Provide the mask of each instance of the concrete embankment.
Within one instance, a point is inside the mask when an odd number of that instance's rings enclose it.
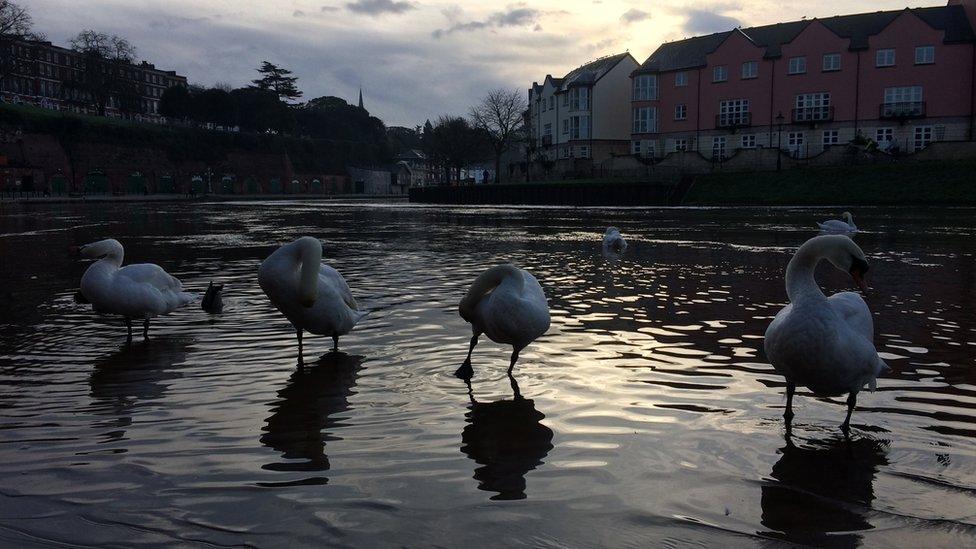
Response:
[[[443,204],[542,205],[583,206],[671,206],[679,185],[664,183],[617,182],[611,180],[602,182],[531,183],[525,184],[483,185],[459,187],[427,187],[410,189],[410,202]]]

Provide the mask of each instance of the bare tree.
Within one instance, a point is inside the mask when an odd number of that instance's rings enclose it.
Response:
[[[518,139],[518,133],[523,124],[523,114],[527,107],[526,100],[520,90],[496,88],[492,90],[482,99],[480,103],[472,108],[470,114],[475,126],[484,131],[495,160],[495,183],[499,182],[501,166],[501,157]]]
[[[142,107],[138,85],[131,77],[131,72],[125,66],[135,61],[136,48],[125,38],[92,30],[84,30],[69,41],[72,49],[83,54],[84,68],[78,77],[65,81],[64,86],[71,97],[77,102],[93,104],[99,115],[104,116],[108,105],[113,97],[120,111],[126,114],[134,114],[142,111]]]
[[[43,39],[43,36],[33,32],[33,20],[26,8],[8,0],[0,0],[0,52],[0,88],[1,90],[4,79],[10,74],[26,67],[21,67],[19,56],[9,50],[13,42],[23,40],[36,40]]]
[[[84,30],[69,41],[72,48],[76,51],[95,56],[103,59],[121,62],[132,63],[136,57],[136,48],[125,38],[92,30]]]

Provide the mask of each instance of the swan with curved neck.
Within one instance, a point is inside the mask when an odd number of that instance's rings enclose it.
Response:
[[[512,345],[513,351],[508,372],[512,372],[521,350],[549,329],[550,319],[547,301],[541,286],[532,274],[509,264],[489,268],[477,277],[459,305],[459,315],[472,326],[472,335],[468,355],[461,367],[455,372],[458,377],[469,379],[473,374],[471,356],[481,334],[487,335],[494,342]]]
[[[838,220],[829,220],[818,224],[818,228],[825,234],[851,234],[859,232],[855,224],[854,224],[852,215],[849,211],[845,211],[842,215],[844,221]]]
[[[863,290],[867,289],[863,278],[868,269],[867,261],[861,249],[847,236],[831,235],[812,238],[801,246],[788,264],[785,277],[787,294],[791,302],[779,312],[766,330],[764,343],[766,354],[774,368],[787,379],[787,402],[785,416],[788,434],[793,415],[792,399],[797,385],[805,386],[818,396],[835,396],[848,393],[848,410],[842,429],[847,436],[858,392],[867,384],[873,392],[879,374],[887,367],[878,355],[873,342],[873,321],[869,308],[858,293],[843,292],[826,297],[817,284],[814,275],[817,264],[825,259],[835,267],[850,274],[856,284]]]
[[[122,267],[124,252],[122,244],[114,239],[106,239],[80,247],[79,252],[83,257],[96,260],[86,271],[81,280],[80,291],[87,302],[91,303],[94,311],[123,316],[127,329],[127,341],[131,343],[132,335],[131,320],[142,319],[144,324],[143,337],[147,338],[151,318],[166,314],[192,301],[196,296],[184,292],[180,281],[155,264],[134,264]]]
[[[626,250],[627,246],[627,242],[622,236],[619,230],[615,227],[609,227],[605,232],[602,243],[604,252],[608,252],[616,254],[623,254]]]
[[[339,337],[349,333],[366,313],[360,310],[345,280],[338,271],[322,262],[322,244],[318,239],[306,236],[280,247],[261,264],[258,274],[259,285],[272,303],[291,323],[296,331],[300,354],[302,350],[304,330],[317,335],[330,336],[333,340],[333,350],[338,350]]]

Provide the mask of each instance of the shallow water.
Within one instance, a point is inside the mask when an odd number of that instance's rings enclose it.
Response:
[[[866,231],[855,237],[871,260],[867,300],[875,314],[877,346],[893,370],[860,397],[850,444],[840,438],[845,398],[819,399],[798,391],[793,447],[783,438],[784,383],[762,356],[762,333],[786,298],[781,275],[793,249],[813,234],[814,223],[840,212],[805,209],[722,210],[461,208],[319,203],[3,205],[0,231],[0,545],[343,545],[594,547],[598,546],[778,545],[782,541],[825,545],[958,546],[976,543],[976,211],[964,209],[863,209],[854,220]],[[126,262],[157,262],[201,294],[208,280],[225,283],[223,315],[206,315],[196,304],[153,322],[149,343],[137,335],[129,348],[119,320],[97,316],[71,298],[87,265],[68,254],[68,247],[112,236],[126,245]],[[372,312],[332,355],[328,338],[306,337],[304,369],[299,370],[294,332],[258,290],[256,268],[275,246],[307,233],[327,242],[326,260],[344,274],[360,304]],[[510,350],[484,339],[475,351],[472,389],[451,374],[465,357],[470,330],[457,314],[456,303],[481,268],[509,260],[535,273],[550,299],[552,328],[523,352],[515,373],[521,400],[505,373]],[[602,258],[598,239],[609,224],[619,226],[631,245],[619,261]],[[851,289],[848,276],[822,265],[818,278],[829,292]]]

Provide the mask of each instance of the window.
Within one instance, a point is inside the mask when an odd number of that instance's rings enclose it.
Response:
[[[563,98],[563,105],[564,107],[568,107],[569,105],[569,94],[565,93],[562,94]]]
[[[633,155],[640,155],[641,151],[641,141],[639,140],[633,140],[632,142],[631,151]]]
[[[684,87],[688,85],[688,73],[683,71],[675,73],[675,87]]]
[[[634,78],[633,100],[657,100],[658,96],[657,75],[639,75]]]
[[[726,136],[719,136],[717,137],[713,137],[712,144],[712,160],[721,160],[725,159],[726,155]]]
[[[794,75],[795,74],[802,74],[806,73],[806,60],[805,56],[799,56],[790,58],[788,63],[788,74]]]
[[[562,158],[569,158],[570,154],[570,147],[565,147],[561,150],[561,154]]]
[[[895,65],[895,49],[879,49],[876,53],[876,67],[887,67]]]
[[[914,129],[913,150],[918,151],[923,149],[929,145],[932,141],[933,130],[932,126],[916,126]]]
[[[589,116],[572,116],[569,120],[570,133],[569,138],[572,139],[587,139],[590,137],[589,132]]]
[[[883,149],[887,149],[894,140],[894,129],[889,127],[885,128],[876,128],[876,136],[875,140]]]
[[[687,117],[687,106],[684,104],[676,104],[674,110],[674,120],[685,120]]]
[[[633,129],[632,133],[656,133],[656,108],[652,107],[642,107],[640,108],[633,109]]]
[[[830,93],[826,92],[816,93],[799,94],[795,96],[795,107],[793,120],[798,122],[803,121],[813,121],[826,120],[830,119]]]
[[[717,66],[713,68],[713,82],[723,82],[727,81],[728,75],[726,66]]]
[[[837,53],[830,53],[823,56],[822,69],[823,72],[837,71],[841,70],[841,54]]]
[[[910,86],[908,87],[899,87],[885,88],[884,93],[884,103],[887,104],[901,103],[922,102],[922,86]]]
[[[554,96],[550,96],[548,101],[549,105],[548,109],[551,110],[553,110],[555,106],[555,98]]]
[[[588,158],[589,156],[589,146],[580,146],[579,149],[579,157],[582,158]]]
[[[741,75],[741,79],[752,79],[758,77],[758,61],[747,61],[742,64]]]
[[[787,149],[791,152],[794,157],[798,157],[803,149],[804,141],[804,132],[789,132],[787,138]]]
[[[551,140],[552,132],[552,125],[551,123],[547,123],[544,125],[544,129],[543,133],[544,137],[549,137]]]
[[[935,51],[933,46],[920,46],[915,48],[915,64],[917,65],[934,63]]]
[[[839,144],[839,130],[824,130],[822,136],[822,144],[824,148],[833,145]]]
[[[567,118],[562,121],[562,134],[565,134],[564,135],[569,133],[569,119]]]
[[[741,136],[741,148],[746,149],[752,149],[756,148],[757,144],[756,134],[745,134]]]
[[[882,118],[900,118],[924,116],[925,105],[921,86],[909,86],[907,87],[901,87],[885,88],[884,93],[884,102],[882,106],[880,114]]]
[[[589,110],[589,88],[583,87],[575,87],[570,90],[570,111],[585,110]]]
[[[723,127],[748,125],[750,122],[749,103],[748,99],[731,100],[721,101],[718,118],[718,126]]]
[[[688,151],[688,142],[687,138],[675,138],[674,141],[674,151]]]

